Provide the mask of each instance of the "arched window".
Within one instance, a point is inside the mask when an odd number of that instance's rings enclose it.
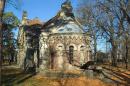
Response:
[[[70,46],[69,49],[69,63],[72,64],[73,60],[73,58],[74,46]]]
[[[81,46],[80,49],[82,51],[84,51],[85,46]]]
[[[61,46],[58,46],[58,50],[63,50],[63,46],[59,45]]]
[[[57,50],[64,50],[64,45],[62,44],[57,44],[56,49]]]

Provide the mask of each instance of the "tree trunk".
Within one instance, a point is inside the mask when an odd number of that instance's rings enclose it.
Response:
[[[98,62],[97,61],[97,43],[95,35],[94,37],[94,61]]]
[[[0,0],[0,17],[2,17],[4,11],[5,5],[6,0]]]
[[[112,66],[117,66],[117,54],[115,53],[117,53],[116,49],[117,49],[115,44],[112,40],[111,44],[112,46]]]
[[[126,37],[126,43],[125,48],[126,52],[125,54],[125,58],[126,70],[128,67],[128,42],[127,44],[128,39]]]
[[[1,58],[2,54],[2,18],[4,10],[5,2],[5,0],[0,0],[0,65],[2,62],[2,56]],[[1,68],[1,67],[0,66],[0,68]]]
[[[5,6],[5,4],[6,0],[0,0],[0,86],[1,84],[1,74],[2,62],[2,18]]]

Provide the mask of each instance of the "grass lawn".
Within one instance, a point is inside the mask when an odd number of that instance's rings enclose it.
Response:
[[[44,75],[38,74],[29,74],[23,73],[20,69],[16,68],[12,68],[8,67],[9,68],[3,68],[2,71],[2,86],[113,86],[115,85],[107,84],[98,79],[91,79],[84,76],[72,78],[53,78],[45,77]]]

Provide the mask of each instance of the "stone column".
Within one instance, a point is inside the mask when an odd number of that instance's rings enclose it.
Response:
[[[46,33],[41,33],[40,37],[39,46],[40,44],[39,48],[40,60],[41,63],[40,68],[41,69],[45,69],[47,65],[47,59],[50,57],[47,56],[49,52],[47,51],[48,45],[47,47],[48,34]]]
[[[64,64],[63,63],[63,54],[62,50],[58,50],[60,51],[57,51],[57,55],[58,53],[57,58],[57,65],[58,69],[62,69]]]
[[[84,64],[84,55],[83,51],[80,51],[80,64]]]
[[[90,53],[88,49],[87,53],[88,57],[88,61],[90,61]]]

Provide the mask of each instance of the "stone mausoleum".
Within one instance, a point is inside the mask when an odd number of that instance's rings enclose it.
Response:
[[[79,66],[91,60],[91,46],[90,48],[91,40],[89,34],[86,32],[84,30],[82,26],[77,20],[74,15],[72,11],[73,9],[69,0],[67,0],[61,5],[61,9],[57,14],[57,15],[48,21],[44,23],[41,22],[36,18],[32,20],[28,20],[26,16],[26,13],[24,13],[23,18],[23,22],[20,27],[19,35],[19,39],[18,44],[19,42],[18,56],[17,54],[18,58],[19,65],[24,67],[25,68],[31,65],[35,64],[35,66],[41,69],[50,69],[63,70],[61,69],[70,70],[76,69],[78,68],[74,65],[78,65]],[[34,22],[30,25],[29,22],[32,21]]]

